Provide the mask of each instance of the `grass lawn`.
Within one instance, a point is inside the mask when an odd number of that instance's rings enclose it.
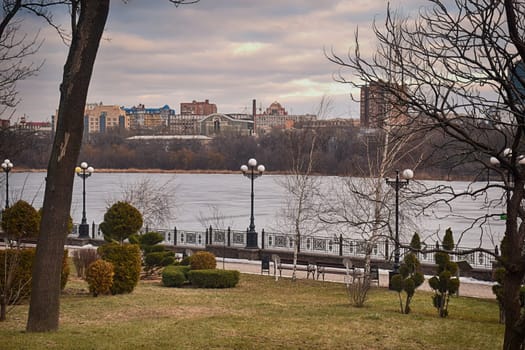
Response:
[[[397,293],[381,288],[372,289],[364,308],[351,307],[343,284],[307,280],[292,281],[281,278],[277,283],[272,277],[242,274],[240,283],[236,288],[211,290],[184,288],[165,288],[158,282],[141,282],[132,294],[125,295],[92,297],[87,294],[87,287],[82,280],[69,281],[61,303],[61,323],[59,332],[44,334],[24,334],[28,305],[21,305],[9,313],[6,322],[0,323],[0,349],[224,349],[463,349],[498,349],[502,348],[503,326],[498,323],[498,308],[495,301],[461,297],[451,299],[448,319],[440,319],[432,306],[430,293],[416,292],[410,315],[400,315]]]

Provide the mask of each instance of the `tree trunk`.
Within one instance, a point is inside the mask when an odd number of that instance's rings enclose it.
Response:
[[[507,216],[505,237],[501,247],[504,259],[506,272],[503,284],[504,288],[503,293],[503,302],[505,318],[505,327],[504,344],[503,349],[508,350],[517,350],[522,349],[522,345],[524,338],[524,330],[520,326],[521,306],[519,297],[521,285],[524,276],[523,257],[523,243],[525,235],[525,224],[521,221],[518,225],[518,211],[523,197],[524,199],[524,183],[516,176],[513,190],[511,194],[510,200],[507,204]]]
[[[523,341],[523,334],[521,330],[516,327],[520,318],[521,308],[519,300],[519,292],[521,284],[521,278],[514,273],[507,272],[504,283],[505,287],[504,292],[504,304],[505,324],[504,349],[507,350],[519,350]]]
[[[101,0],[95,1],[81,0],[78,16],[78,23],[74,23],[75,10],[73,13],[73,35],[60,89],[61,94],[58,115],[58,122],[52,151],[48,166],[42,218],[34,267],[32,273],[32,294],[27,325],[27,332],[41,332],[58,330],[59,321],[60,278],[67,231],[67,224],[70,212],[75,163],[77,162],[83,136],[84,111],[88,89],[99,45],[109,10],[109,0]]]

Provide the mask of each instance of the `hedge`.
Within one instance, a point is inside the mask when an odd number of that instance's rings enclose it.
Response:
[[[236,286],[239,281],[240,275],[239,271],[233,270],[218,270],[214,269],[212,270],[190,270],[188,274],[188,279],[191,285],[198,288],[231,288]]]

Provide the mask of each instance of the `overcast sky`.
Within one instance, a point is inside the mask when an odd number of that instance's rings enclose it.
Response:
[[[325,95],[333,100],[330,117],[359,117],[359,107],[350,100],[350,87],[334,82],[332,76],[339,68],[328,61],[322,52],[326,48],[344,56],[353,45],[354,33],[358,27],[364,51],[375,47],[371,26],[374,19],[382,23],[388,0],[202,0],[197,4],[175,7],[166,0],[113,0],[103,40],[98,54],[87,102],[101,102],[129,107],[141,103],[149,107],[158,107],[167,104],[178,113],[181,102],[209,99],[223,113],[236,113],[251,112],[252,99],[257,99],[257,107],[264,109],[274,101],[278,101],[292,114],[317,113],[321,98]],[[55,113],[59,99],[59,85],[68,49],[53,30],[33,19],[25,19],[25,27],[42,26],[40,36],[46,40],[34,61],[46,61],[39,74],[19,84],[21,101],[13,118],[12,123],[25,114],[31,121],[47,121]],[[426,0],[391,0],[392,5],[405,14],[427,4]],[[56,14],[55,19],[67,21],[67,17]]]

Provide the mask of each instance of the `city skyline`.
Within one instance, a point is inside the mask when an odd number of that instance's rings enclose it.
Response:
[[[344,55],[353,47],[355,32],[358,28],[363,52],[369,54],[376,46],[372,30],[372,21],[382,24],[388,0],[348,1],[330,0],[325,2],[298,0],[256,2],[255,0],[202,0],[197,4],[175,7],[166,0],[159,0],[154,2],[118,1],[112,2],[112,7],[98,54],[87,102],[131,106],[141,104],[151,107],[158,107],[166,104],[178,111],[180,103],[209,100],[217,105],[218,113],[251,113],[253,99],[257,99],[257,108],[264,109],[274,101],[278,101],[292,114],[317,114],[323,95],[332,100],[331,107],[326,116],[359,118],[359,105],[351,101],[350,93],[358,97],[359,92],[334,81],[332,77],[340,69],[324,57],[324,50]],[[29,31],[40,29],[40,38],[45,40],[40,50],[32,59],[36,63],[45,62],[38,75],[18,83],[21,101],[11,120],[15,122],[24,115],[31,121],[49,120],[58,106],[60,82],[68,48],[52,28],[31,17],[26,17],[22,26]],[[402,0],[393,5],[404,15],[430,3],[425,0]],[[55,11],[54,20],[67,24],[67,14]]]

